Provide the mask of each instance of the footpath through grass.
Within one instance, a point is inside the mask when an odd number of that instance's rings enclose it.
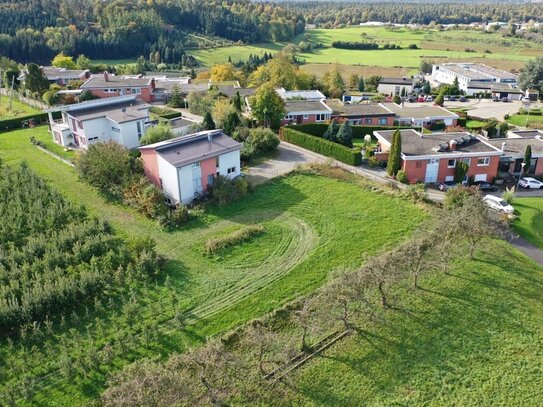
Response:
[[[514,221],[513,226],[514,230],[525,239],[537,246],[543,248],[543,197],[527,197],[525,198],[516,198],[513,204],[518,215],[518,219]]]
[[[0,384],[0,393],[8,388],[35,381],[26,405],[81,405],[96,397],[104,388],[107,375],[133,360],[144,357],[163,357],[204,341],[206,337],[224,332],[274,309],[288,301],[316,289],[334,270],[358,268],[363,257],[402,239],[427,216],[422,210],[409,202],[370,191],[351,182],[309,174],[297,174],[277,179],[258,188],[244,199],[221,208],[216,208],[179,230],[168,233],[130,209],[106,202],[96,191],[78,180],[75,170],[39,150],[27,141],[31,135],[44,137],[45,126],[0,134],[0,156],[5,163],[13,166],[25,159],[34,170],[75,203],[84,204],[92,214],[109,221],[121,236],[149,236],[156,240],[158,252],[168,259],[165,271],[157,282],[127,288],[125,298],[107,305],[91,304],[77,316],[67,315],[64,323],[54,321],[55,335],[45,335],[11,346],[5,339],[0,339]],[[252,224],[263,224],[265,232],[245,243],[228,249],[215,256],[205,256],[204,245],[209,238],[228,234]]]

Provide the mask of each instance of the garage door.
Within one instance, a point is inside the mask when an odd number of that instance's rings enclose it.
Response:
[[[474,180],[475,182],[480,181],[482,181],[486,182],[487,180],[487,174],[476,174]]]

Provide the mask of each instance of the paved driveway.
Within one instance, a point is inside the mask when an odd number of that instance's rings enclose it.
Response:
[[[247,173],[251,181],[256,184],[262,183],[270,179],[290,172],[295,169],[298,164],[305,164],[313,162],[324,162],[327,160],[321,156],[312,153],[306,150],[292,146],[283,142],[281,142],[277,150],[277,157],[267,159],[263,162],[257,165],[249,167]]]
[[[506,114],[512,115],[518,112],[522,106],[521,101],[514,101],[506,103],[502,102],[494,102],[488,99],[478,100],[469,99],[465,102],[453,102],[445,101],[444,106],[446,108],[459,108],[461,107],[470,109],[466,112],[470,115],[483,118],[494,118],[503,121]]]

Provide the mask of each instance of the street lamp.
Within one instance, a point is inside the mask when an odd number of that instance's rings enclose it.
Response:
[[[524,172],[524,168],[526,164],[527,163],[522,162],[521,165],[521,171],[519,175],[518,181],[516,186],[516,190],[518,190],[519,184],[521,179]]]

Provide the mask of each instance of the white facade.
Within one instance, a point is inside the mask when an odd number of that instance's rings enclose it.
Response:
[[[400,96],[404,87],[405,89],[406,94],[408,94],[412,92],[413,88],[412,83],[411,85],[395,84],[387,84],[385,83],[381,84],[381,82],[378,86],[378,93],[386,95],[392,95],[392,96],[396,95]]]
[[[459,88],[465,92],[468,92],[468,83],[475,82],[498,83],[516,85],[518,77],[516,75],[481,64],[471,63],[448,63],[440,65],[433,65],[432,70],[432,79],[441,84],[453,84],[456,78],[458,80]]]

